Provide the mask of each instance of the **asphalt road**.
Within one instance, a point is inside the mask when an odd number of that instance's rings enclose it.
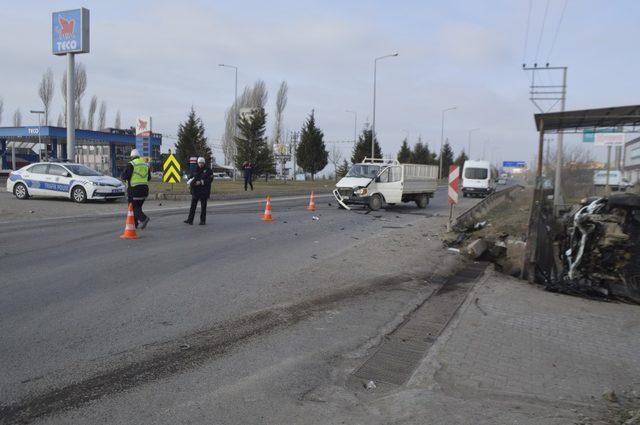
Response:
[[[384,253],[385,235],[392,238],[394,231],[430,217],[447,215],[446,193],[442,188],[424,211],[410,204],[376,212],[338,210],[333,199],[319,198],[317,213],[306,212],[304,200],[273,201],[274,222],[266,223],[259,219],[265,204],[258,202],[232,202],[210,207],[207,226],[188,226],[182,223],[186,213],[181,209],[153,212],[149,228],[139,232],[140,240],[120,240],[125,217],[70,218],[4,225],[0,229],[0,406],[17,406],[31,397],[80,382],[92,376],[165,352],[167,346],[183,340],[185,350],[212,336],[212,329],[228,326],[224,337],[229,339],[267,331],[271,319],[258,313],[294,303],[297,307],[284,310],[289,317],[302,317],[306,313],[301,301],[323,299],[363,280],[381,278],[391,279],[399,274],[403,259],[417,261],[414,253],[390,252],[375,259],[357,257],[366,248],[377,249]],[[461,198],[460,211],[478,201]],[[180,371],[167,367],[164,377]],[[339,266],[328,270],[329,259]],[[342,266],[350,273],[339,273]]]

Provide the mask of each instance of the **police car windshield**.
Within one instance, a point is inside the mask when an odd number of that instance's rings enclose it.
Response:
[[[80,176],[102,176],[102,174],[83,165],[75,164],[71,165],[64,165],[74,174]]]
[[[371,165],[355,164],[349,171],[346,176],[349,177],[358,177],[375,178],[378,174],[380,170],[380,165]]]

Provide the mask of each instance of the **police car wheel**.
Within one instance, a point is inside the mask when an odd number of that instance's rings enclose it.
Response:
[[[16,197],[17,198],[22,200],[24,199],[28,199],[29,197],[28,191],[26,186],[25,185],[21,183],[16,183],[18,184],[15,184],[13,192]]]
[[[86,191],[81,186],[77,186],[72,189],[72,199],[77,203],[82,203],[86,202],[87,198]]]

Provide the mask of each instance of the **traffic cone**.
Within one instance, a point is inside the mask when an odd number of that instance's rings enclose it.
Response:
[[[315,202],[314,193],[312,190],[310,197],[309,206],[308,204],[307,210],[311,211],[315,211],[316,209]]]
[[[267,196],[266,200],[266,204],[264,214],[262,218],[263,221],[272,221],[273,219],[271,213],[271,209],[270,196]]]
[[[129,203],[126,221],[124,232],[119,238],[126,239],[138,239],[138,238],[135,226],[135,222],[132,203]]]

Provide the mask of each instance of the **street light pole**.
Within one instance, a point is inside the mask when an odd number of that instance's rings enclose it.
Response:
[[[350,110],[346,110],[347,113],[351,113],[354,114],[354,147],[357,142],[357,112],[355,111]]]
[[[447,108],[443,110],[442,111],[441,135],[441,140],[439,160],[439,179],[443,179],[443,171],[442,169],[443,165],[443,161],[442,154],[443,156],[444,136],[444,124],[445,112],[457,109],[457,106],[452,106],[454,107]]]
[[[235,82],[234,101],[234,105],[233,109],[234,117],[233,121],[234,123],[234,129],[233,131],[234,143],[237,136],[237,127],[238,105],[238,100],[237,96],[238,86],[238,67],[233,65],[219,64],[220,67],[225,67],[234,69],[235,75]],[[234,181],[236,178],[236,171],[234,166],[234,171],[233,175]]]
[[[374,59],[374,73],[373,96],[373,106],[372,129],[371,154],[371,159],[375,158],[375,152],[374,148],[375,144],[375,128],[376,106],[376,90],[377,68],[377,61],[386,58],[393,57],[397,57],[399,53],[397,53],[381,56]]]
[[[38,142],[40,151],[39,152],[39,157],[40,161],[42,161],[41,148],[41,121],[41,117],[43,113],[44,115],[44,111],[36,110],[30,110],[30,113],[34,114],[38,114]]]
[[[479,128],[472,128],[474,129],[470,129],[468,133],[468,151],[467,153],[470,160],[471,158],[471,134],[475,131],[477,131],[481,129]]]

